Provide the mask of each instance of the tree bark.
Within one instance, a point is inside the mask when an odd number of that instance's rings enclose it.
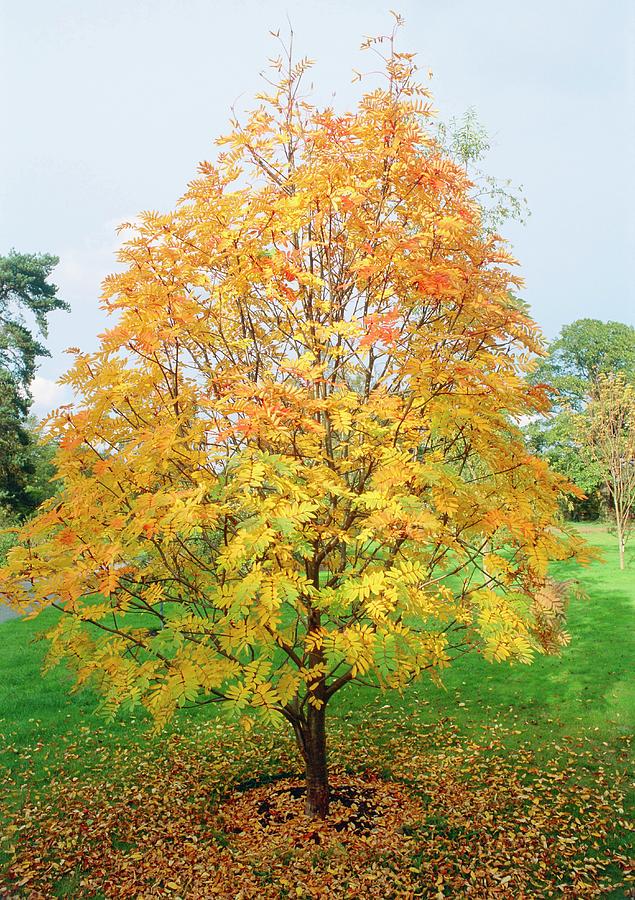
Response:
[[[297,741],[305,763],[306,783],[306,798],[305,809],[306,815],[314,819],[325,819],[329,814],[329,792],[325,722],[326,718],[327,692],[326,680],[324,675],[325,667],[324,653],[321,646],[316,645],[308,654],[309,668],[315,673],[315,677],[307,686],[309,695],[316,705],[309,702],[309,698],[305,697],[306,709],[294,725]],[[320,611],[310,606],[308,618],[308,633],[320,633],[321,623]],[[313,574],[314,587],[319,588],[319,561],[316,561]]]
[[[307,718],[307,753],[305,759],[306,781],[306,798],[305,809],[306,815],[312,818],[324,819],[328,816],[330,793],[329,789],[326,744],[325,715],[325,706],[318,710],[310,706]]]
[[[293,723],[297,743],[305,765],[306,793],[305,812],[308,817],[322,819],[327,818],[329,811],[330,787],[329,789],[326,745],[325,706],[318,710],[310,705],[307,714],[302,720]]]

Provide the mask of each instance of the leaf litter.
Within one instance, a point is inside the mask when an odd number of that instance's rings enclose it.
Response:
[[[0,897],[43,899],[61,895],[76,898],[174,898],[354,898],[520,898],[550,897],[591,898],[634,883],[625,845],[631,827],[624,811],[626,742],[619,755],[586,737],[535,750],[526,744],[512,750],[505,746],[505,729],[484,729],[478,740],[462,735],[451,723],[390,729],[379,742],[372,722],[350,731],[334,720],[331,736],[331,817],[323,823],[304,816],[304,787],[290,740],[256,733],[246,738],[240,727],[217,722],[187,725],[184,730],[133,746],[123,738],[105,752],[91,732],[67,746],[64,760],[52,765],[46,785],[29,784],[29,771],[6,772],[0,785],[6,798],[4,849],[7,862],[0,879]],[[85,760],[83,770],[68,764]]]

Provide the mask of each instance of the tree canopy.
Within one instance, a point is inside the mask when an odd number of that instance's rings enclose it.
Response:
[[[48,333],[48,315],[55,310],[69,310],[69,305],[57,295],[57,287],[48,280],[59,259],[49,254],[22,254],[12,250],[9,254],[0,258],[0,369],[9,372],[17,385],[24,400],[28,399],[28,389],[35,373],[38,357],[51,355],[29,326],[24,314],[32,314],[39,334],[45,338]]]
[[[105,280],[104,303],[118,317],[94,354],[80,353],[66,378],[79,400],[51,418],[64,488],[22,532],[22,545],[11,552],[3,590],[14,605],[57,606],[65,612],[51,634],[51,661],[68,658],[81,682],[96,681],[111,712],[123,703],[144,705],[161,725],[183,704],[220,702],[246,721],[254,714],[292,726],[307,772],[307,812],[324,816],[328,810],[325,711],[335,692],[359,682],[402,689],[426,672],[435,679],[466,651],[481,652],[488,660],[529,663],[536,652],[556,651],[565,641],[562,595],[547,577],[548,562],[581,553],[581,542],[558,521],[558,500],[572,486],[527,450],[518,420],[548,410],[547,392],[524,377],[541,342],[535,324],[511,295],[521,284],[503,240],[483,226],[474,186],[462,165],[448,158],[433,135],[429,93],[416,82],[413,55],[396,52],[391,38],[372,42],[384,54],[385,78],[349,112],[313,108],[300,91],[308,61],[278,60],[271,89],[244,125],[235,122],[216,163],[204,162],[173,213],[144,212],[119,256],[126,269]]]
[[[600,376],[623,372],[628,379],[635,379],[635,327],[624,323],[583,318],[564,326],[555,340],[550,344],[546,358],[539,365],[534,376],[534,381],[545,381],[553,385],[570,407],[580,409],[589,397]]]
[[[46,254],[21,254],[11,250],[7,256],[0,256],[0,505],[10,513],[24,515],[33,511],[50,492],[42,475],[48,467],[50,451],[41,449],[28,416],[31,403],[30,385],[36,370],[38,358],[50,355],[40,339],[48,335],[48,315],[55,310],[69,310],[68,304],[57,296],[57,287],[48,280],[59,258]]]
[[[570,513],[577,518],[598,518],[602,503],[600,489],[605,480],[598,462],[581,438],[582,430],[578,417],[585,409],[590,399],[596,395],[603,377],[623,374],[627,381],[635,381],[635,327],[619,322],[604,322],[593,319],[579,319],[563,327],[532,375],[532,383],[548,382],[554,392],[554,407],[548,416],[538,418],[527,426],[526,431],[530,447],[545,458],[554,469],[567,477],[588,495],[583,499],[574,498],[569,501]]]

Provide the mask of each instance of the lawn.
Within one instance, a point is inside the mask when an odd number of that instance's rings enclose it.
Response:
[[[6,803],[0,898],[3,886],[14,897],[314,897],[444,897],[627,896],[624,887],[609,888],[624,880],[626,779],[635,700],[631,671],[634,655],[635,553],[623,573],[618,570],[614,540],[601,525],[581,527],[588,540],[602,548],[605,560],[583,568],[561,565],[555,575],[578,578],[589,599],[573,601],[568,614],[572,641],[560,658],[540,657],[530,666],[489,665],[478,656],[466,657],[445,675],[445,691],[425,681],[402,696],[359,688],[337,694],[332,707],[331,756],[343,830],[309,829],[301,814],[287,819],[281,810],[293,807],[293,781],[265,782],[299,772],[294,750],[286,731],[273,735],[258,727],[247,736],[234,724],[204,709],[183,712],[161,737],[152,736],[144,719],[123,715],[111,724],[95,714],[97,699],[90,691],[71,693],[68,677],[58,668],[41,678],[44,645],[36,640],[56,615],[51,610],[30,621],[13,620],[0,625],[0,780]]]

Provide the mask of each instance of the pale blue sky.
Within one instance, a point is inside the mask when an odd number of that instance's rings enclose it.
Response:
[[[484,166],[490,173],[523,184],[532,214],[526,225],[507,228],[527,283],[524,295],[548,337],[563,324],[583,316],[635,322],[635,293],[632,269],[635,239],[635,0],[409,0],[381,2],[374,0],[233,0],[3,0],[0,25],[4,134],[1,146],[0,250],[51,251],[62,259],[55,275],[62,296],[72,303],[72,315],[54,314],[49,343],[54,356],[43,362],[36,388],[38,411],[65,398],[49,384],[67,368],[66,345],[92,349],[105,320],[98,308],[99,282],[114,267],[115,225],[144,208],[171,209],[200,160],[214,156],[213,139],[226,129],[231,105],[244,108],[261,85],[258,74],[275,51],[269,31],[293,22],[298,52],[315,58],[315,99],[344,108],[352,106],[360,87],[351,83],[351,69],[369,69],[369,60],[357,51],[362,37],[390,29],[389,5],[395,4],[406,20],[400,44],[417,52],[424,74],[430,67],[436,106],[445,120],[474,105],[494,144]]]

